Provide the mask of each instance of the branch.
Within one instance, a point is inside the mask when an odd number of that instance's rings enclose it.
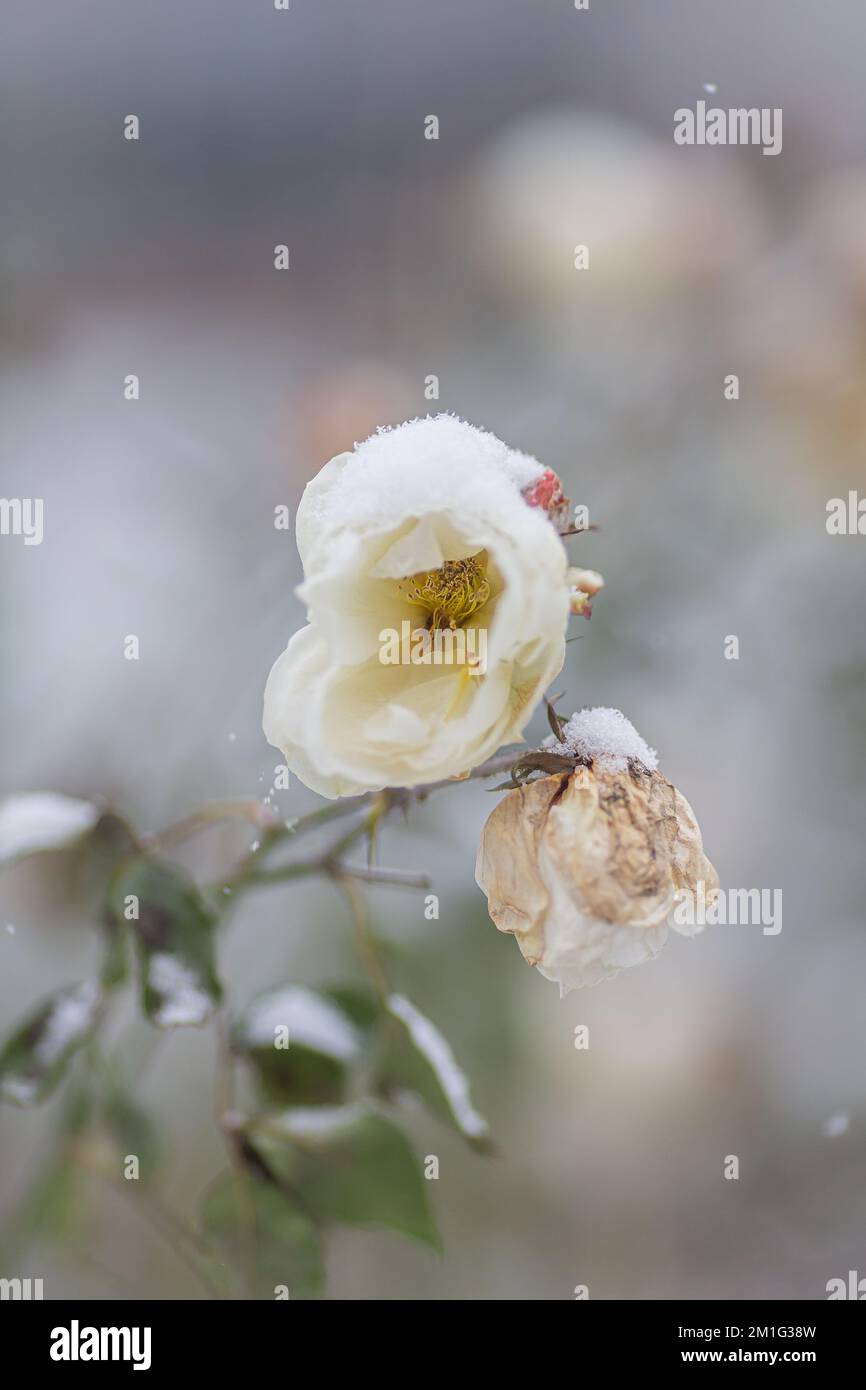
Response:
[[[334,866],[334,871],[337,877],[347,876],[362,882],[389,884],[425,890],[431,886],[431,879],[425,874],[407,870],[386,868],[374,865],[366,866],[340,863]]]
[[[262,833],[260,838],[229,877],[217,886],[232,893],[244,886],[279,882],[319,874],[345,874],[364,881],[389,883],[421,888],[430,886],[426,876],[370,866],[364,869],[345,864],[341,859],[346,850],[363,837],[371,837],[380,819],[399,807],[406,813],[412,805],[422,803],[434,792],[460,785],[467,781],[482,779],[509,772],[520,759],[520,753],[514,751],[497,755],[478,766],[464,778],[447,778],[410,788],[387,788],[340,799],[292,821],[273,821]],[[299,837],[337,820],[363,811],[367,812],[357,824],[322,854],[311,859],[269,868],[260,867],[274,846]]]

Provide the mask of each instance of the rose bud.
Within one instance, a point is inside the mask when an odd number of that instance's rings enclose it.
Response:
[[[547,773],[517,785],[496,806],[483,829],[476,867],[476,880],[487,897],[490,916],[501,931],[514,934],[526,960],[546,978],[559,983],[561,992],[600,981],[658,954],[671,926],[688,936],[701,928],[675,923],[672,914],[678,900],[702,884],[707,903],[715,900],[720,880],[704,853],[699,826],[686,799],[657,769],[657,757],[618,710],[594,709],[579,712],[566,723],[556,720],[557,734],[535,755],[526,755],[514,769],[513,777]]]
[[[566,579],[569,589],[570,610],[572,614],[589,617],[591,613],[591,599],[597,595],[604,586],[604,580],[601,574],[594,570],[569,567],[566,573]]]

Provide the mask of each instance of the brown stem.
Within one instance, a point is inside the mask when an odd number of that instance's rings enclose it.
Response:
[[[365,896],[357,884],[344,875],[337,875],[337,881],[345,894],[352,912],[353,923],[360,956],[373,986],[382,1003],[386,1003],[391,993],[386,973],[370,929],[368,908]]]
[[[154,844],[159,848],[166,847],[225,819],[243,817],[262,825],[262,832],[256,847],[245,856],[227,883],[229,887],[246,881],[269,851],[277,844],[296,839],[331,822],[370,808],[379,808],[375,820],[395,808],[408,809],[413,803],[422,802],[434,792],[458,785],[465,781],[484,779],[509,770],[521,756],[517,750],[490,758],[461,778],[446,778],[412,788],[387,788],[338,799],[293,821],[272,820],[273,813],[263,813],[260,803],[238,798],[210,803],[154,837]],[[351,836],[358,839],[372,828],[363,822]]]

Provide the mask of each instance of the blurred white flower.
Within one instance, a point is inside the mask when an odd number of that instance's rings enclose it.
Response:
[[[866,250],[863,243],[866,230],[866,166],[858,164],[833,173],[821,181],[811,190],[804,214],[804,252],[809,258],[811,268],[820,270],[829,283],[824,287],[828,297],[834,288],[839,301],[862,315],[866,307]]]
[[[672,916],[678,894],[703,882],[707,901],[714,900],[719,886],[715,870],[704,854],[699,827],[685,797],[655,769],[655,756],[619,711],[595,710],[578,715],[563,728],[563,741],[553,743],[539,755],[539,766],[561,758],[562,768],[505,794],[483,827],[475,878],[487,897],[490,916],[500,930],[515,935],[525,959],[564,991],[599,981],[655,956],[666,941],[669,925],[689,936],[698,928],[678,926]]]
[[[482,271],[500,292],[562,312],[584,314],[594,300],[598,307],[624,306],[630,313],[707,273],[734,266],[763,238],[763,221],[747,183],[732,168],[707,168],[682,157],[682,151],[633,125],[594,112],[555,107],[531,112],[507,126],[483,154],[472,181],[470,230]],[[588,270],[575,272],[575,252],[580,245],[588,248]]]
[[[330,797],[466,774],[503,744],[518,739],[544,689],[562,666],[569,601],[564,547],[547,512],[541,479],[552,478],[535,459],[510,449],[493,436],[447,415],[387,429],[329,462],[307,486],[298,511],[296,531],[306,579],[298,591],[307,605],[309,625],[295,635],[271,671],[265,692],[264,732],[299,778],[313,790]],[[486,633],[486,664],[484,674],[464,665],[382,664],[383,632],[400,632],[403,622],[424,629],[473,627]]]

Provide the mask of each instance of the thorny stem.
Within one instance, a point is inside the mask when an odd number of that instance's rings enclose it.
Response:
[[[366,882],[377,882],[419,888],[430,886],[427,876],[395,869],[380,868],[369,862],[366,868],[347,864],[341,859],[347,849],[366,836],[370,843],[372,857],[379,822],[394,809],[402,809],[406,814],[412,805],[422,803],[433,793],[472,780],[487,778],[510,771],[521,755],[513,751],[498,755],[475,768],[464,778],[447,778],[413,788],[388,788],[338,800],[294,821],[284,822],[275,820],[264,829],[258,842],[242,860],[234,872],[220,885],[233,893],[244,886],[280,882],[317,874],[350,876]],[[295,839],[334,821],[361,811],[368,811],[357,825],[320,855],[306,861],[299,861],[267,869],[262,866],[271,849],[277,845]],[[197,817],[189,817],[188,824],[195,822]]]
[[[234,895],[241,888],[289,881],[318,874],[419,889],[429,888],[429,878],[423,874],[377,866],[372,862],[379,822],[393,810],[400,808],[406,814],[412,805],[422,803],[433,793],[468,781],[491,777],[510,770],[520,757],[515,751],[489,759],[461,779],[449,778],[411,788],[387,788],[337,800],[293,821],[279,821],[272,812],[263,812],[259,804],[241,800],[216,803],[181,821],[153,839],[157,846],[169,845],[198,832],[206,825],[240,814],[254,820],[249,808],[256,805],[260,825],[263,814],[268,818],[257,841],[232,872],[214,887],[225,896]],[[267,856],[274,847],[359,812],[366,812],[354,827],[320,854],[310,859],[265,868]],[[369,845],[368,864],[364,866],[345,863],[343,855],[358,841],[366,837]]]

